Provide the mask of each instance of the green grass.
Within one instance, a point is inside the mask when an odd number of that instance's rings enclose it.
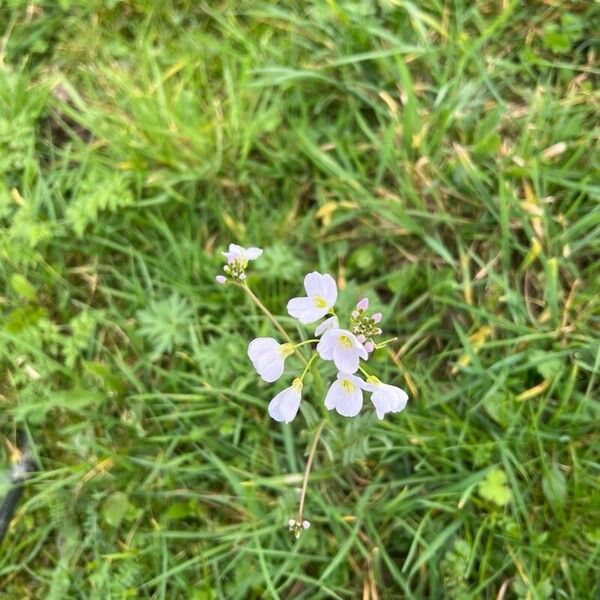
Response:
[[[42,469],[31,481],[0,554],[0,595],[3,599],[126,598],[331,598],[581,599],[597,597],[600,556],[600,267],[600,191],[597,3],[344,1],[266,2],[6,0],[0,4],[0,440],[14,443],[16,427],[26,428]],[[307,386],[301,413],[289,427],[270,422],[266,409],[274,389],[260,382],[244,353],[250,338],[275,333],[238,291],[213,284],[229,241],[266,248],[249,277],[251,285],[291,332],[297,327],[285,313],[286,300],[300,293],[303,274],[315,269],[333,273],[343,289],[339,305],[348,307],[365,293],[385,314],[384,331],[400,340],[373,358],[379,377],[407,389],[411,398],[405,411],[379,423],[369,407],[354,421],[331,414],[317,449],[305,512],[313,527],[296,542],[285,527],[297,504],[306,451],[323,409],[316,386]],[[9,466],[9,444],[0,443],[2,474]]]

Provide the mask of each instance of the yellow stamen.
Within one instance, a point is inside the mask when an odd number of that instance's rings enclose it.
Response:
[[[346,335],[342,335],[339,337],[339,341],[340,345],[346,348],[351,348],[353,344],[352,343],[351,339],[347,336]]]
[[[293,343],[287,343],[281,344],[279,347],[279,351],[281,354],[283,358],[285,358],[291,355],[295,352],[294,345]]]
[[[347,393],[351,393],[355,390],[355,386],[350,380],[346,379],[341,379],[340,381],[342,386]]]
[[[314,299],[314,303],[317,308],[326,308],[328,305],[327,301],[321,296],[315,296]]]

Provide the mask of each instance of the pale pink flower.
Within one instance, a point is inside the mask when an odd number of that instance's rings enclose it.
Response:
[[[326,315],[333,307],[337,298],[337,287],[335,281],[331,275],[312,272],[305,276],[304,285],[306,293],[306,297],[299,297],[291,299],[287,305],[287,310],[290,315],[304,324],[311,323],[320,319]]]
[[[371,400],[375,407],[378,418],[383,419],[386,413],[396,413],[402,411],[405,407],[408,400],[408,396],[406,392],[398,387],[382,383],[377,377],[370,375],[362,387],[367,391],[372,392]]]
[[[338,373],[337,378],[330,387],[325,398],[325,405],[328,410],[334,409],[341,415],[347,417],[354,417],[360,412],[363,403],[362,390],[364,383],[360,378],[354,375],[343,373]]]
[[[268,408],[269,414],[275,421],[289,423],[294,419],[298,411],[301,400],[301,393],[303,385],[300,379],[296,377],[291,386],[278,393],[270,402]]]
[[[264,337],[253,339],[249,344],[247,353],[254,367],[263,380],[267,382],[273,382],[280,378],[284,370],[284,362],[287,357],[294,353],[294,349],[293,344],[289,343],[280,344],[275,338]]]
[[[233,263],[237,261],[246,265],[249,261],[257,259],[262,255],[263,251],[262,249],[255,247],[245,248],[235,244],[230,244],[227,252],[221,252],[226,257],[229,264]]]

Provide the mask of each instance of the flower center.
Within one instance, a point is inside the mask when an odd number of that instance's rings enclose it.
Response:
[[[347,336],[342,334],[339,338],[339,343],[342,347],[347,348],[352,348],[353,345],[351,339]]]
[[[328,304],[327,302],[322,296],[316,295],[313,299],[314,303],[317,308],[327,308]]]
[[[355,390],[355,386],[350,380],[346,379],[341,379],[340,381],[341,385],[343,388],[347,393],[351,393]]]
[[[282,357],[285,358],[289,356],[295,352],[293,344],[288,342],[289,343],[280,344],[279,348],[278,349]]]

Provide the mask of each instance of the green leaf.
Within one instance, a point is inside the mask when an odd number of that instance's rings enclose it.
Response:
[[[562,364],[561,360],[555,357],[552,353],[539,350],[531,352],[531,358],[534,363],[539,374],[546,379],[551,379],[559,372]]]
[[[507,399],[499,395],[490,395],[483,402],[483,406],[488,415],[503,427],[507,427],[510,422],[512,413],[510,411]]]
[[[45,308],[29,304],[18,307],[11,311],[6,317],[4,324],[4,329],[10,333],[19,333],[26,329],[35,326],[39,321],[47,316],[47,312]]]
[[[36,291],[34,287],[23,275],[19,274],[14,274],[11,278],[11,286],[14,291],[22,297],[30,301],[35,302],[37,299],[37,295]]]
[[[507,478],[505,472],[499,468],[494,468],[488,472],[485,479],[479,484],[479,494],[484,498],[493,502],[499,506],[504,506],[509,503],[512,497],[512,493],[506,484]]]
[[[164,353],[169,353],[176,347],[187,345],[189,338],[189,324],[194,315],[194,311],[187,299],[183,298],[175,293],[166,299],[152,302],[144,309],[137,312],[137,317],[139,321],[139,331],[153,345],[153,360],[158,359]]]
[[[560,512],[564,506],[567,498],[567,486],[565,477],[561,470],[554,464],[544,475],[542,481],[542,487],[544,495],[554,512]]]
[[[111,527],[118,528],[123,520],[134,508],[129,501],[127,494],[123,492],[115,492],[106,499],[102,507],[102,515],[106,523]]]
[[[101,380],[104,389],[119,394],[123,393],[126,389],[125,382],[119,377],[106,365],[99,362],[89,361],[82,361],[82,365],[85,371]]]

